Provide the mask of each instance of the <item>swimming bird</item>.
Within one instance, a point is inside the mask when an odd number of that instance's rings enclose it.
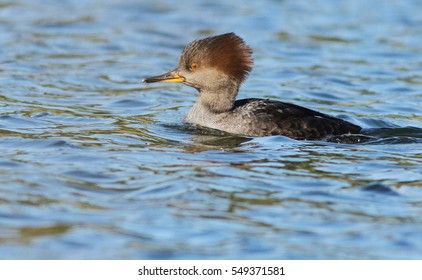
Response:
[[[281,135],[300,140],[315,140],[337,135],[356,134],[361,131],[361,127],[344,120],[322,113],[296,105],[275,100],[252,98],[236,100],[241,84],[245,81],[253,67],[252,51],[242,38],[233,33],[227,33],[194,41],[187,45],[182,51],[177,68],[165,74],[144,79],[144,83],[165,82],[183,83],[198,90],[199,96],[196,102],[184,119],[187,123],[215,129],[235,134],[250,136],[258,136]]]

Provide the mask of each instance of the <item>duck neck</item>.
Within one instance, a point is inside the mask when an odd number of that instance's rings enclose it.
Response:
[[[197,102],[194,106],[199,105],[203,107],[212,113],[217,114],[231,111],[233,109],[237,94],[238,94],[239,86],[236,82],[232,82],[228,83],[222,84],[218,87],[199,89],[199,97]]]

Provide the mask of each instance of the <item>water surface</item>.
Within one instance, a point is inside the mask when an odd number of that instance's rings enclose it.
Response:
[[[19,0],[0,2],[0,235],[0,259],[13,259],[422,259],[422,247],[422,7],[419,1],[338,1],[330,0],[302,1],[187,1],[177,5],[170,1],[40,1]],[[197,98],[195,90],[179,84],[143,85],[140,81],[145,77],[173,69],[184,45],[194,39],[232,31],[243,37],[254,50],[255,68],[241,90],[241,97],[271,98],[294,103],[340,117],[360,125],[368,131],[366,141],[297,141],[280,136],[253,138],[197,129],[181,124],[182,119]]]

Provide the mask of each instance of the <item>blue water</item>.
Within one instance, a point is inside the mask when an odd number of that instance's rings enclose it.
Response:
[[[387,1],[364,0],[348,1],[325,0],[205,1],[79,1],[18,0],[0,2],[0,259],[422,259],[422,4],[419,0]],[[349,120],[368,129],[366,141],[297,141],[280,136],[253,138],[195,129],[180,122],[198,96],[194,89],[178,84],[143,85],[141,79],[173,69],[183,46],[194,39],[232,31],[243,37],[254,50],[255,67],[240,93],[241,98],[255,97],[276,99],[294,103]]]

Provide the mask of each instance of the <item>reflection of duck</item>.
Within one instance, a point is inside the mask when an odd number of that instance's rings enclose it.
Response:
[[[318,139],[332,135],[352,134],[361,132],[360,127],[349,122],[296,105],[273,100],[252,98],[235,101],[240,85],[247,77],[252,68],[253,61],[251,56],[252,52],[242,39],[233,33],[224,34],[195,41],[185,47],[179,61],[178,67],[172,71],[162,75],[144,79],[144,83],[163,82],[182,82],[199,90],[199,97],[196,103],[185,118],[186,122],[232,133],[253,136],[282,135],[297,139]]]

